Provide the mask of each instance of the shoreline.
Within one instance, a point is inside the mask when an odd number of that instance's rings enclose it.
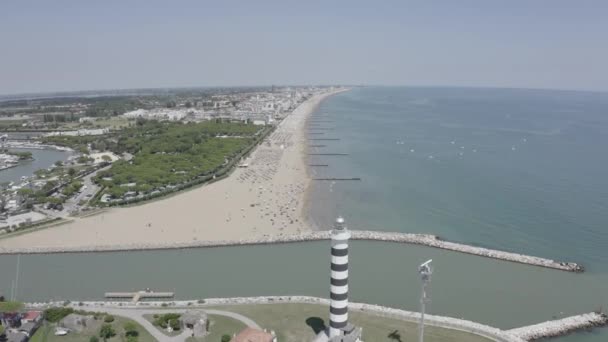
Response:
[[[309,167],[310,157],[309,155],[310,149],[308,138],[308,130],[310,118],[314,112],[318,109],[321,104],[330,97],[352,90],[352,88],[347,88],[332,93],[330,96],[325,97],[320,101],[317,104],[308,114],[305,119],[300,131],[303,137],[303,144],[301,152],[301,157],[305,170],[305,172],[308,182],[303,198],[304,204],[300,216],[303,219],[313,232],[326,230],[320,227],[314,220],[311,214],[312,189],[313,181],[312,183],[313,176],[310,165]]]
[[[99,245],[120,247],[133,242],[143,245],[206,243],[222,241],[279,237],[312,231],[312,226],[306,216],[306,203],[311,181],[306,174],[306,138],[305,121],[327,97],[349,89],[341,88],[331,92],[317,93],[301,103],[277,125],[276,129],[257,146],[246,159],[248,167],[234,169],[229,176],[221,180],[190,189],[165,198],[128,207],[116,207],[97,215],[74,219],[69,223],[49,229],[42,229],[18,236],[0,239],[0,249],[28,249],[53,250],[58,248],[77,249],[96,249]]]

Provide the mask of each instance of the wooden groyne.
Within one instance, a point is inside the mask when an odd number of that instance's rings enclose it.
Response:
[[[323,141],[337,141],[341,139],[338,138],[313,138],[308,140]]]
[[[322,135],[326,133],[321,132],[310,132],[307,134],[312,135]]]
[[[327,167],[330,165],[326,164],[309,164],[309,166],[314,167]]]
[[[308,155],[323,156],[347,156],[350,154],[344,153],[308,153]]]
[[[325,147],[328,145],[310,145],[307,147]]]
[[[310,126],[309,131],[312,130],[333,130],[333,128],[329,127],[311,127]]]
[[[312,241],[330,240],[330,231],[312,231],[305,233],[297,234],[268,236],[255,239],[206,241],[193,241],[174,243],[160,243],[156,244],[136,243],[116,245],[98,245],[67,247],[0,247],[0,254],[37,254],[60,253],[103,252],[149,250],[177,249],[213,247],[294,243]],[[572,272],[583,272],[585,267],[573,262],[562,262],[544,258],[490,249],[442,240],[435,235],[391,232],[369,231],[358,231],[351,231],[352,239],[359,240],[388,242],[420,245],[501,260],[523,264]]]
[[[608,325],[608,316],[603,313],[591,312],[593,313],[588,313],[545,322],[528,326],[508,330],[505,332],[518,337],[524,340],[530,341],[545,338],[562,336],[579,330],[605,326]]]

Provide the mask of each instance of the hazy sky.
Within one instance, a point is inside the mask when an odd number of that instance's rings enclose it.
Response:
[[[120,1],[2,0],[0,6],[0,94],[47,91],[149,87],[294,84],[340,83],[403,85],[447,85],[554,88],[608,90],[608,1],[560,0],[534,1],[529,0],[431,1],[241,1]]]

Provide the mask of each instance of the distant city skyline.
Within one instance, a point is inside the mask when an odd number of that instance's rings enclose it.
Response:
[[[35,1],[3,2],[0,6],[0,40],[4,43],[0,58],[0,94],[144,88],[255,86],[302,84],[341,84],[535,88],[608,91],[608,47],[603,42],[608,31],[608,3],[603,1],[512,1],[504,3],[473,0],[453,2],[371,1],[294,2],[276,1],[249,2],[149,1],[119,1],[87,2],[61,0],[53,2]]]

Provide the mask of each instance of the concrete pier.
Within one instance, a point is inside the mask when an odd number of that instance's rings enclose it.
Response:
[[[174,298],[174,292],[164,292],[142,291],[138,291],[136,292],[106,292],[104,295],[105,298],[116,299],[132,299],[133,302],[137,302],[142,299],[153,299]]]
[[[505,332],[525,340],[530,341],[544,338],[562,336],[579,330],[608,325],[608,317],[606,314],[593,312],[592,313],[588,313],[545,322],[533,325],[508,330]]]

